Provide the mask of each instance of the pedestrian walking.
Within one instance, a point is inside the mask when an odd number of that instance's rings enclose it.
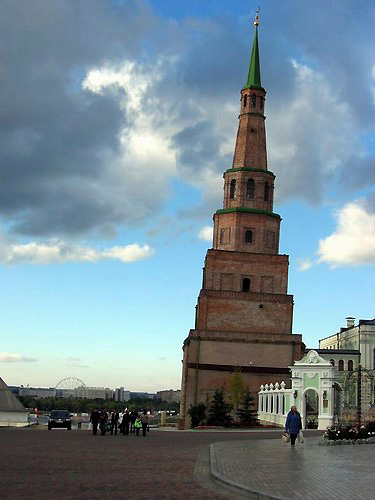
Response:
[[[99,420],[100,415],[97,409],[93,409],[92,413],[91,411],[90,421],[92,425],[93,435],[97,435],[97,431]]]
[[[105,435],[107,429],[106,429],[108,418],[107,410],[103,409],[100,411],[99,420],[99,427],[101,431],[101,435]]]
[[[77,421],[77,428],[80,429],[81,429],[82,425],[82,420],[83,422],[82,416],[78,416]]]
[[[290,436],[291,447],[295,447],[295,443],[297,436],[302,428],[302,424],[301,417],[295,405],[293,405],[287,416],[285,427],[286,431]]]
[[[111,435],[113,435],[114,431],[116,436],[117,434],[118,428],[119,414],[118,410],[113,410],[111,416]]]
[[[147,412],[148,411],[144,409],[141,417],[142,427],[142,435],[145,436],[147,432],[149,424],[149,417]]]

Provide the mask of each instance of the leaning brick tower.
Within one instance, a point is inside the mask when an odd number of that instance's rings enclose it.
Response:
[[[195,328],[191,330],[183,345],[182,389],[180,413],[180,429],[189,427],[188,408],[200,402],[205,403],[210,400],[215,390],[219,388],[226,390],[229,378],[235,369],[240,369],[251,392],[256,393],[262,383],[269,383],[270,377],[276,380],[289,379],[289,366],[302,357],[302,335],[292,335],[293,297],[287,293],[289,256],[279,254],[280,216],[273,212],[274,174],[268,170],[264,108],[266,92],[261,83],[258,40],[258,20],[256,16],[254,38],[247,81],[241,92],[240,115],[232,167],[224,172],[224,199],[223,208],[216,211],[213,218],[214,224],[213,248],[208,250],[203,271],[203,281],[196,308]]]

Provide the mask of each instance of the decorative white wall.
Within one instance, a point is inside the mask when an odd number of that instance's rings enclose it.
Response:
[[[279,384],[278,382],[259,386],[260,390],[258,394],[258,418],[264,425],[271,424],[282,427],[285,426],[286,417],[291,405],[292,397],[292,389],[286,389],[284,380]]]
[[[296,406],[301,415],[303,427],[305,429],[306,419],[306,401],[305,396],[307,391],[312,390],[318,394],[318,429],[323,430],[333,424],[334,414],[334,374],[337,369],[328,361],[319,356],[318,352],[311,350],[302,360],[294,362],[294,365],[289,367],[292,374],[292,389],[285,389],[285,382],[280,383],[262,385],[258,394],[258,418],[264,424],[273,424],[279,426],[285,426],[286,417],[292,405]]]

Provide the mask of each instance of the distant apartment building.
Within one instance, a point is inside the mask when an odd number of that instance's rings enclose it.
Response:
[[[162,401],[166,401],[169,403],[175,402],[179,403],[180,402],[180,398],[181,390],[174,390],[170,389],[170,390],[157,391],[156,396],[157,399],[161,399]]]
[[[114,397],[115,401],[122,402],[129,401],[130,397],[130,391],[126,390],[124,390],[124,387],[119,387],[121,388],[116,388],[114,392]]]
[[[106,388],[105,391],[105,399],[114,399],[114,397],[115,391],[109,388]]]
[[[21,396],[27,396],[37,398],[44,398],[48,397],[57,398],[99,399],[105,400],[112,399],[119,402],[125,402],[129,401],[131,397],[136,398],[144,398],[153,399],[156,395],[153,393],[139,392],[131,392],[121,387],[113,389],[102,387],[96,387],[82,386],[70,389],[62,388],[39,388],[19,386],[9,386],[13,394]]]
[[[18,394],[21,396],[26,396],[33,397],[37,398],[56,397],[56,389],[54,388],[43,388],[23,387],[22,386],[18,388]]]
[[[103,387],[79,387],[74,389],[74,397],[78,398],[87,399],[106,399],[107,390]]]

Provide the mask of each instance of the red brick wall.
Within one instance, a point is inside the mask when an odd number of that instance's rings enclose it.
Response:
[[[248,300],[229,299],[225,296],[212,296],[208,291],[207,295],[203,292],[199,297],[199,301],[197,321],[197,328],[201,329],[214,330],[263,333],[263,334],[278,333],[282,333],[286,334],[291,333],[292,323],[293,304],[291,295],[288,302],[282,302],[277,300],[277,296],[271,303],[264,295],[264,300],[253,301],[251,296]]]
[[[265,117],[259,107],[255,109],[249,107],[240,114],[233,163],[234,168],[245,166],[261,168],[267,169],[266,137],[265,128]],[[259,97],[265,95],[265,92],[252,90],[251,91],[245,90],[242,94],[253,93],[257,94],[259,103]],[[248,99],[249,103],[252,100]]]
[[[251,253],[278,254],[279,246],[280,219],[266,215],[236,212],[231,213],[214,214],[214,236],[213,245],[214,249]],[[249,229],[253,231],[253,243],[245,243],[245,230]],[[223,240],[221,237],[221,229],[230,229],[230,237]],[[273,246],[269,245],[268,233],[273,233]]]
[[[234,252],[209,249],[207,253],[205,264],[205,289],[210,290],[221,290],[221,274],[226,273],[233,275],[233,286],[232,290],[238,292],[242,291],[242,277],[247,276],[251,277],[251,292],[263,293],[262,284],[262,276],[269,276],[273,278],[273,294],[287,294],[289,260],[287,255],[250,254],[241,252]]]
[[[232,171],[230,170],[224,173],[224,200],[223,207],[225,208],[242,207],[272,211],[273,209],[274,176],[264,172],[250,171]],[[247,198],[247,182],[250,178],[254,180],[254,198]],[[235,197],[231,200],[230,196],[230,184],[232,180],[236,181]],[[269,193],[269,201],[264,201],[265,187],[265,183],[267,182],[270,190]]]

